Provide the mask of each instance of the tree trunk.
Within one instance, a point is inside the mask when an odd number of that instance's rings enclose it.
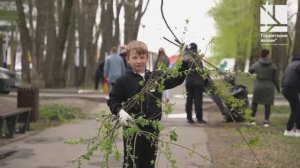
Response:
[[[3,52],[3,46],[1,43],[0,48],[0,67],[4,67],[4,63]],[[0,42],[3,42],[3,34],[4,33],[0,32]]]
[[[138,3],[135,3],[136,0],[126,0],[124,7],[125,22],[124,29],[124,42],[125,44],[133,40],[136,40],[137,38],[138,33],[140,25],[141,20],[147,9],[149,2],[149,0],[147,0],[147,2],[143,10],[143,0],[139,0]]]
[[[75,36],[76,24],[75,6],[74,5],[72,15],[70,28],[68,34],[68,40],[66,53],[66,57],[64,65],[64,70],[66,73],[66,78],[65,76],[66,82],[66,86],[69,87],[74,87],[76,83],[75,78],[75,64],[74,60],[76,52],[76,40]]]
[[[36,47],[34,42],[33,44],[33,42],[35,38],[35,34],[34,31],[35,33],[33,22],[34,22],[33,15],[33,7],[34,9],[33,5],[32,0],[28,0],[29,13],[28,17],[29,15],[29,24],[30,36],[32,40],[32,68],[35,70],[37,70],[37,64],[36,51]],[[34,78],[36,77],[31,77]]]
[[[100,52],[101,57],[105,57],[108,51],[110,51],[110,50],[113,45],[113,21],[114,17],[113,8],[113,1],[101,1],[101,10],[102,8],[101,15],[101,22],[100,26],[102,29],[102,40]]]
[[[47,3],[44,2],[44,0],[36,0],[37,18],[36,30],[35,35],[36,56],[37,58],[37,70],[42,73],[42,69],[45,68],[43,63],[45,62],[45,56],[43,50],[44,52],[45,45],[46,29],[47,16],[47,12],[44,11],[47,11]]]
[[[22,80],[26,82],[30,83],[30,74],[29,61],[32,53],[31,42],[32,42],[29,33],[29,31],[26,25],[26,22],[24,10],[22,0],[15,0],[18,18],[18,26],[20,30],[20,34],[22,50]]]
[[[298,0],[297,20],[296,18],[295,32],[294,47],[292,54],[292,55],[299,54],[300,54],[300,42],[299,44],[300,38],[300,3]]]
[[[53,75],[54,67],[57,67],[57,65],[54,65],[54,58],[55,54],[54,51],[56,47],[56,40],[57,42],[56,35],[56,24],[54,14],[54,1],[52,0],[46,0],[47,6],[47,30],[46,28],[47,35],[46,48],[46,52],[45,67],[43,70],[45,79],[46,87],[54,87],[55,84]]]
[[[87,10],[84,4],[84,1],[82,1],[76,0],[75,6],[77,13],[77,25],[79,37],[79,50],[78,48],[79,54],[78,52],[79,58],[75,58],[77,59],[79,59],[75,61],[79,63],[78,64],[76,68],[77,71],[76,76],[76,83],[77,87],[81,86],[83,84],[84,78],[84,70],[85,52],[85,42],[86,38],[85,33],[85,13]]]
[[[260,56],[261,47],[260,40],[260,7],[262,4],[262,0],[257,0],[252,2],[253,6],[254,13],[253,11],[254,16],[254,20],[253,29],[251,33],[252,33],[252,44],[249,63],[250,64],[249,67],[254,63],[257,61]]]
[[[67,37],[67,33],[69,28],[71,15],[72,9],[73,4],[74,0],[65,0],[64,8],[62,18],[60,23],[59,24],[59,30],[57,39],[56,43],[55,54],[54,60],[55,70],[53,70],[54,82],[55,80],[56,87],[64,87],[65,85],[64,73],[66,73],[63,70],[63,55],[65,47],[65,45]]]
[[[10,44],[9,44],[11,47],[11,65],[10,69],[11,71],[15,71],[15,66],[16,56],[17,46],[17,42],[15,38],[15,34],[16,34],[14,30],[12,30]]]
[[[287,44],[287,40],[288,39],[280,38],[278,40],[277,38],[276,44],[272,45],[272,50],[271,55],[272,53],[272,58],[278,69],[278,74],[277,74],[280,78],[280,80],[282,76],[284,72],[284,71],[288,64],[288,59],[287,55],[288,51]],[[286,0],[276,0],[275,3],[277,5],[286,5]],[[286,45],[275,45],[277,44],[286,44]]]
[[[121,1],[117,0],[116,1],[116,5],[115,3],[116,9],[115,7],[116,13],[114,21],[114,34],[112,44],[112,46],[119,46],[120,44],[120,12],[122,8],[123,5],[122,0]],[[102,58],[100,58],[100,61],[102,61]]]
[[[94,30],[96,15],[98,7],[98,0],[90,0],[85,2],[87,2],[87,8],[89,9],[87,12],[87,17],[86,22],[87,20],[86,29],[86,39],[87,37],[86,44],[87,57],[86,62],[87,60],[85,75],[85,86],[87,86],[92,83],[92,80],[93,78],[96,65],[96,49],[98,49],[94,47],[97,47],[93,45],[94,33],[93,35]]]

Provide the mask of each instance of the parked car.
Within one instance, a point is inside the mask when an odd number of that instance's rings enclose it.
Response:
[[[5,68],[1,68],[0,66],[0,93],[8,94],[12,89],[16,87],[17,78],[16,73],[13,72]]]

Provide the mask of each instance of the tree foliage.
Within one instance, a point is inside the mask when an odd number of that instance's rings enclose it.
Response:
[[[234,58],[241,64],[245,64],[246,59],[249,58],[250,53],[251,49],[252,37],[252,33],[254,25],[254,21],[253,12],[254,14],[253,5],[255,1],[249,0],[242,1],[230,0],[223,0],[216,4],[209,12],[216,22],[217,34],[213,41],[212,51],[213,51],[215,57],[219,59],[224,58]],[[243,66],[236,65],[236,70],[243,70]]]

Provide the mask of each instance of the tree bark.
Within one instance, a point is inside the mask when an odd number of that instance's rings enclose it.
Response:
[[[101,21],[100,25],[102,29],[102,33],[101,34],[102,40],[100,52],[101,57],[105,57],[108,51],[110,51],[110,50],[113,45],[113,22],[114,18],[113,7],[113,1],[101,1],[101,10],[102,8],[101,15]]]
[[[47,3],[44,2],[44,0],[36,0],[37,17],[37,21],[35,35],[36,56],[37,58],[37,69],[40,73],[44,67],[45,57],[44,53],[45,43],[46,31],[47,13]]]
[[[0,48],[0,67],[3,67],[4,65],[3,52],[3,46],[1,43]],[[4,41],[3,40],[3,34],[4,33],[0,32],[0,42]]]
[[[96,47],[93,43],[94,35],[93,31],[95,26],[96,15],[98,7],[98,0],[88,0],[87,3],[87,7],[89,10],[87,11],[86,26],[86,34],[85,32],[86,38],[86,49],[87,53],[86,58],[87,56],[86,62],[87,60],[85,75],[85,86],[87,86],[92,83],[92,80],[93,78],[96,65]]]
[[[26,22],[24,10],[22,0],[15,0],[18,18],[18,26],[20,30],[20,34],[22,51],[22,80],[26,82],[30,83],[30,72],[29,63],[31,58],[32,50],[32,45],[31,47],[32,41],[30,37],[29,31],[26,25]]]
[[[124,13],[125,17],[124,30],[124,44],[125,44],[133,40],[136,40],[137,38],[138,33],[140,25],[141,20],[147,9],[149,2],[149,0],[147,0],[147,1],[145,6],[143,10],[144,1],[142,0],[138,0],[138,3],[136,3],[136,0],[126,0],[125,4],[124,5]]]
[[[114,46],[119,46],[120,44],[120,12],[122,8],[123,5],[122,0],[121,1],[117,0],[116,1],[116,5],[115,3],[116,9],[115,7],[116,13],[114,21],[114,34],[112,44]],[[101,58],[100,60],[102,60]]]
[[[54,14],[54,1],[52,0],[43,0],[46,4],[47,2],[47,8],[46,12],[47,12],[47,23],[46,27],[47,27],[46,31],[47,35],[46,47],[46,51],[45,68],[44,67],[43,72],[45,79],[46,87],[54,87],[55,83],[54,80],[53,71],[58,70],[56,68],[54,69],[54,67],[60,66],[58,65],[54,65],[54,61],[56,44],[57,39],[56,38],[56,24]]]
[[[54,60],[55,70],[53,70],[54,80],[56,84],[56,87],[64,87],[65,85],[65,79],[63,78],[65,75],[63,69],[63,55],[65,47],[66,39],[67,39],[67,35],[70,23],[72,8],[74,0],[66,0],[64,6],[64,8],[61,22],[59,24],[59,30],[57,39],[56,43],[55,54]]]
[[[70,28],[68,34],[68,39],[66,54],[66,58],[64,64],[64,70],[66,73],[66,78],[65,76],[66,82],[66,86],[68,87],[72,87],[76,86],[75,75],[75,62],[74,62],[76,51],[76,40],[75,36],[76,24],[75,6],[74,5],[72,15]]]
[[[294,47],[292,54],[292,55],[299,54],[300,54],[300,43],[299,45],[300,37],[300,3],[298,0],[297,20],[296,18],[295,32]]]
[[[79,53],[78,54],[79,58],[77,58],[76,62],[78,62],[78,64],[76,68],[77,69],[76,78],[76,83],[77,87],[81,86],[83,84],[84,80],[84,76],[85,72],[84,73],[85,66],[84,68],[85,54],[85,42],[86,38],[85,33],[85,21],[86,23],[85,17],[85,13],[87,10],[85,4],[84,6],[84,1],[81,1],[81,4],[80,1],[81,0],[76,0],[75,6],[77,13],[77,25],[79,37],[78,42],[79,40],[79,50],[78,48]]]
[[[278,74],[277,74],[281,80],[281,78],[288,64],[288,58],[287,54],[288,52],[287,43],[287,39],[282,38],[278,38],[280,39],[277,39],[276,43],[280,44],[284,44],[285,43],[287,45],[275,45],[277,44],[272,45],[272,50],[271,55],[272,53],[272,58],[278,69]],[[276,0],[275,3],[277,5],[286,5],[287,0]]]
[[[254,7],[253,8],[254,20],[252,34],[252,44],[249,63],[250,64],[249,67],[257,61],[260,56],[261,47],[260,40],[260,7],[262,4],[262,0],[255,0],[257,1],[253,1],[252,3]]]

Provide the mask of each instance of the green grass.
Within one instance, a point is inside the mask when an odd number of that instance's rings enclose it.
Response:
[[[252,94],[253,92],[253,81],[256,79],[252,77],[248,74],[244,73],[238,73],[236,76],[236,84],[238,85],[242,85],[246,86],[246,87],[248,91],[248,93]]]
[[[60,125],[60,124],[68,122],[74,119],[80,118],[84,118],[87,116],[78,108],[72,107],[59,104],[48,104],[46,105],[40,105],[39,110],[40,118],[39,116],[39,121],[36,122],[31,124],[31,129],[36,130],[40,130],[47,127],[52,126]]]

